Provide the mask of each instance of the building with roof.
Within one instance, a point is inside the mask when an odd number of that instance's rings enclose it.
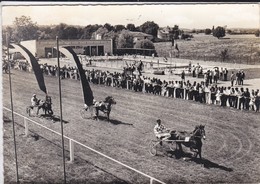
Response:
[[[163,28],[159,28],[157,33],[157,37],[160,39],[169,41],[173,37],[173,33],[171,28],[170,27],[167,27]]]
[[[134,42],[139,41],[137,40],[147,39],[152,40],[153,38],[153,36],[152,35],[141,32],[135,32],[129,31],[129,33],[133,36],[134,40]]]
[[[113,43],[111,39],[107,40],[91,40],[83,39],[79,40],[73,39],[71,40],[59,40],[59,46],[71,46],[76,53],[78,54],[90,56],[101,56],[107,54],[112,55],[113,53]],[[29,40],[27,41],[23,41],[22,40],[21,45],[25,46],[29,51],[39,58],[46,58],[55,57],[57,56],[57,52],[55,48],[56,46],[57,48],[56,40]]]

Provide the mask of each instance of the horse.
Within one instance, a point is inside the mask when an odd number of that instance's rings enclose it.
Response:
[[[105,114],[106,114],[108,122],[110,120],[109,118],[113,103],[114,104],[116,104],[116,102],[112,96],[109,96],[105,98],[105,100],[100,102],[99,105],[94,106],[95,110],[96,110],[96,114],[94,118],[95,119],[97,120],[99,115],[99,111],[101,111]]]
[[[52,116],[53,114],[52,105],[51,98],[50,96],[46,96],[46,97],[45,101],[42,101],[42,103],[40,103],[38,107],[38,112],[40,108],[41,109],[44,111],[45,117],[47,112],[48,114],[48,115]]]
[[[51,97],[47,96],[45,101],[43,100],[41,100],[39,99],[36,104],[37,111],[36,114],[38,115],[40,109],[42,109],[44,111],[45,117],[48,112],[48,115],[52,116],[53,114],[52,106]],[[34,107],[32,106],[28,106],[26,109],[27,114],[30,116],[31,114],[31,109],[32,111]]]
[[[183,132],[178,133],[176,137],[176,140],[180,140],[181,141],[175,143],[178,145],[180,151],[183,152],[182,148],[182,144],[187,147],[189,147],[192,152],[194,152],[194,155],[196,159],[198,154],[201,160],[202,156],[201,155],[202,141],[202,137],[205,141],[206,136],[205,129],[204,130],[205,126],[203,125],[198,125],[200,126],[196,126],[194,131],[192,132],[190,137],[185,136],[185,133]]]

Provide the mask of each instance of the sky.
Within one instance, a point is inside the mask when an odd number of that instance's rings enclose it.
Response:
[[[86,26],[90,24],[99,24],[103,25],[106,23],[113,25],[121,24],[126,25],[132,23],[138,26],[147,21],[153,21],[161,27],[179,25],[178,27],[192,29],[194,28],[199,29],[212,28],[212,26],[227,26],[227,28],[260,28],[260,4],[255,3],[253,4],[177,4],[169,3],[166,5],[155,4],[157,5],[148,4],[144,5],[140,4],[126,5],[110,5],[106,4],[98,5],[88,4],[80,5],[62,5],[54,5],[50,6],[47,4],[40,6],[36,4],[28,6],[20,6],[14,5],[2,6],[2,25],[12,25],[15,18],[23,15],[32,17],[30,18],[39,25],[56,25],[60,23],[65,23],[69,25],[75,25]]]

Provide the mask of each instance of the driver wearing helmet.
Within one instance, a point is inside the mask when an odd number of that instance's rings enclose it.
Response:
[[[159,119],[156,121],[157,123],[154,128],[154,133],[157,138],[161,140],[165,140],[171,137],[171,135],[168,129],[162,124],[161,125],[161,120]],[[162,145],[162,142],[159,143]]]
[[[93,105],[94,107],[98,107],[99,106],[99,102],[97,102],[94,98],[93,100]]]
[[[39,101],[36,96],[36,94],[33,94],[32,98],[31,99],[32,108],[38,106]]]

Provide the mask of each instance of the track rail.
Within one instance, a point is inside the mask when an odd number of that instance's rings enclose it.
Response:
[[[80,142],[69,137],[65,135],[63,137],[69,140],[70,154],[70,161],[73,162],[74,160],[74,145],[75,143],[82,146],[83,147],[88,149],[95,153],[100,155],[116,163],[144,176],[150,179],[150,184],[152,184],[155,182],[157,182],[163,184],[167,184],[164,182],[159,180],[134,168],[123,163],[109,156],[94,149]],[[29,127],[28,122],[34,123],[35,124],[52,132],[60,136],[61,136],[61,133],[58,132],[43,125],[27,117],[16,112],[13,113],[15,114],[23,118],[24,118],[25,135],[28,136],[29,131]],[[4,107],[2,108],[8,111],[11,112],[11,110],[9,108]]]

